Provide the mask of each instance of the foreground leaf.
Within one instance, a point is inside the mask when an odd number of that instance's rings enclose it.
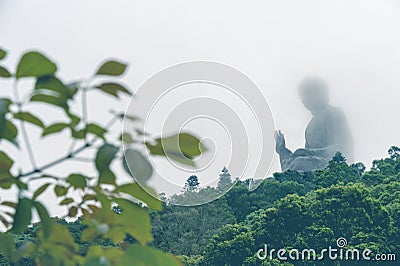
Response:
[[[7,53],[6,51],[0,48],[0,60],[4,59],[6,57]]]
[[[45,126],[43,122],[36,116],[30,113],[26,112],[19,112],[14,114],[14,118],[17,119],[28,122],[39,127],[44,128]]]
[[[105,139],[104,135],[107,133],[107,130],[100,126],[93,123],[89,123],[86,128],[86,132],[89,133],[93,134],[99,137],[100,138]]]
[[[96,167],[100,174],[104,171],[108,170],[111,163],[119,149],[119,148],[110,144],[104,144],[104,145],[100,147],[96,154],[95,163]]]
[[[78,188],[83,189],[86,187],[87,183],[86,177],[84,175],[78,174],[71,174],[67,177],[66,182],[68,183],[73,187],[76,189]]]
[[[60,185],[56,185],[54,188],[54,191],[57,197],[60,197],[66,195],[68,191],[68,188]]]
[[[149,214],[146,209],[131,201],[126,199],[119,198],[115,200],[119,206],[122,210],[122,214],[116,214],[114,221],[115,225],[121,226],[123,228],[143,245],[152,241],[153,237],[151,231],[151,222]],[[136,217],[133,220],[132,217]]]
[[[31,221],[32,215],[31,210],[32,206],[32,202],[30,199],[26,198],[20,198],[17,205],[14,217],[13,226],[11,230],[14,233],[20,233],[26,230]]]
[[[150,247],[134,244],[128,248],[124,255],[121,259],[121,265],[141,265],[145,266],[149,265],[154,266],[178,266],[183,265],[178,259],[172,255],[166,254],[156,249]]]
[[[60,132],[66,128],[68,128],[70,125],[66,123],[55,123],[44,129],[43,134],[42,132],[42,137],[52,134]]]
[[[31,97],[30,101],[35,102],[41,102],[45,103],[59,107],[63,108],[64,110],[68,111],[69,108],[67,103],[66,100],[59,97],[53,95],[43,94],[36,94]]]
[[[159,138],[155,140],[155,144],[148,142],[145,143],[149,151],[154,155],[161,155],[166,156],[174,160],[184,164],[190,165],[194,165],[192,160],[208,149],[202,144],[198,138],[190,134],[186,133],[182,133],[164,138]]]
[[[16,139],[18,134],[18,130],[17,128],[11,121],[7,120],[5,123],[0,126],[0,139],[5,139],[12,143],[18,147],[19,146],[17,141]]]
[[[33,199],[35,199],[39,196],[49,187],[50,183],[47,183],[43,185],[36,190],[33,195]]]
[[[150,163],[139,151],[131,149],[127,149],[125,152],[123,160],[123,166],[127,173],[128,173],[136,180],[140,182],[145,182],[152,176],[153,170],[153,169]]]
[[[0,66],[0,77],[6,78],[11,77],[11,73],[4,67]]]
[[[129,183],[127,184],[121,185],[117,187],[114,191],[114,192],[118,193],[120,192],[128,194],[137,199],[142,201],[153,210],[161,210],[162,206],[161,201],[156,197],[157,193],[156,191],[149,187],[142,188],[142,186],[137,183]]]
[[[73,95],[72,92],[61,80],[54,76],[45,76],[38,78],[35,85],[35,90],[45,90],[50,91],[57,94],[58,98],[69,99],[71,99]]]
[[[127,65],[114,60],[110,60],[102,64],[96,73],[96,75],[101,75],[118,76],[124,73]]]
[[[24,54],[21,58],[18,64],[16,74],[16,78],[29,77],[39,77],[43,76],[52,75],[57,71],[57,65],[50,61],[47,57],[40,53],[35,51],[31,51]]]
[[[0,233],[0,254],[2,254],[7,261],[16,263],[15,262],[17,261],[17,255],[15,245],[13,240],[10,234],[8,233]]]
[[[49,237],[52,231],[53,224],[47,210],[40,202],[36,201],[33,204],[37,211],[41,220],[41,226],[45,238]]]
[[[130,95],[132,95],[132,93],[127,89],[123,86],[119,84],[115,83],[104,83],[95,87],[105,93],[109,94],[117,98],[119,97],[119,93],[124,93]]]

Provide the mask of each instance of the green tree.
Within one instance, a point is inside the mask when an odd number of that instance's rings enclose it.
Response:
[[[224,226],[214,235],[205,249],[203,265],[240,266],[244,261],[249,256],[253,255],[254,251],[254,240],[250,231],[248,227],[242,225],[236,224],[229,224]]]
[[[229,188],[231,186],[232,182],[231,176],[227,168],[225,167],[221,170],[221,174],[219,175],[219,179],[218,186],[219,188],[224,189]]]
[[[185,191],[197,191],[199,187],[200,183],[197,176],[195,175],[193,175],[189,177],[186,182],[184,188]]]

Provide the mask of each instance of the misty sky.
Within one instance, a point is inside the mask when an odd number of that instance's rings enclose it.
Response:
[[[272,111],[276,126],[284,132],[288,147],[292,149],[304,146],[304,130],[311,116],[299,101],[296,88],[302,77],[312,74],[325,78],[331,87],[332,104],[343,108],[349,120],[355,141],[355,159],[370,166],[372,159],[384,157],[390,145],[400,145],[399,102],[400,94],[400,4],[397,0],[355,1],[336,0],[328,1],[315,0],[257,1],[176,1],[102,1],[0,0],[0,46],[7,49],[10,53],[6,61],[7,66],[14,65],[19,55],[25,50],[33,48],[42,50],[58,63],[61,76],[68,80],[89,76],[103,59],[111,57],[122,59],[130,64],[129,73],[122,79],[134,90],[153,74],[171,65],[191,60],[211,60],[229,65],[248,75],[258,86],[267,100]],[[129,100],[117,102],[96,93],[90,100],[91,119],[105,122],[109,109],[125,110]],[[51,157],[63,154],[64,147],[59,138],[53,137],[40,146],[36,141],[39,166]],[[38,106],[35,110],[48,122],[58,117],[59,113]],[[55,169],[61,173],[73,165],[89,171],[84,164],[74,162]],[[27,158],[12,150],[20,162],[26,162]],[[2,81],[0,95],[5,95],[6,82]],[[223,163],[223,159],[218,167],[213,169],[216,176]],[[279,170],[276,160],[272,170]],[[33,138],[38,136],[37,132],[32,132]],[[218,156],[226,157],[223,151]],[[30,164],[22,163],[28,169]],[[222,132],[218,137],[224,139]]]

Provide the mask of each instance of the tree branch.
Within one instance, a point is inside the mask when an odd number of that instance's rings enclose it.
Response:
[[[25,125],[25,121],[23,119],[23,114],[22,114],[23,110],[22,104],[20,101],[19,93],[18,92],[17,82],[18,81],[14,80],[13,85],[13,90],[15,98],[17,102],[18,112],[20,112],[22,115],[22,119],[20,119],[20,124],[22,135],[23,140],[25,144],[28,154],[31,163],[33,168],[37,170],[37,167],[33,151],[27,132]]]
[[[27,177],[33,174],[38,173],[39,173],[45,170],[61,163],[65,161],[73,158],[78,154],[87,149],[93,146],[95,142],[100,138],[96,136],[93,139],[85,143],[80,147],[71,152],[69,152],[64,156],[46,164],[38,168],[36,167],[32,170],[28,172],[19,174],[17,177],[17,179],[24,177]],[[113,118],[106,124],[105,128],[109,129],[118,119],[118,117],[117,116],[113,116]]]

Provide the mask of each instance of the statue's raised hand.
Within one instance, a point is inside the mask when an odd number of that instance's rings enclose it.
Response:
[[[279,155],[286,147],[285,138],[283,134],[280,130],[276,130],[275,133],[276,149],[276,151]]]

